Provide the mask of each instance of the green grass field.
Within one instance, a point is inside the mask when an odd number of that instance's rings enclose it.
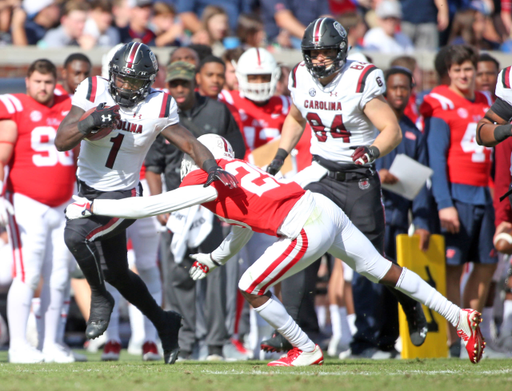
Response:
[[[191,361],[168,366],[162,363],[145,363],[123,351],[120,362],[100,362],[100,354],[88,354],[89,362],[70,364],[43,364],[17,365],[7,363],[7,352],[1,351],[0,356],[0,391],[51,390],[92,390],[99,391],[158,390],[239,391],[264,390],[269,391],[357,390],[436,391],[448,390],[453,391],[491,391],[495,390],[504,391],[512,389],[512,360],[483,360],[478,366],[462,360],[435,359],[425,360],[387,360],[383,361],[361,360],[327,360],[323,366],[300,368],[268,368],[265,362],[257,361],[210,363]]]

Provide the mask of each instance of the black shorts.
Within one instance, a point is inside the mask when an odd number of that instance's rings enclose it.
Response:
[[[332,171],[333,166],[325,167],[328,163],[323,159],[316,157],[314,159],[330,171],[329,173],[319,181],[308,184],[305,188],[313,192],[321,193],[331,200],[342,209],[353,223],[372,243],[381,254],[384,254],[385,222],[384,210],[381,197],[381,184],[377,171],[371,168],[353,166],[342,171]]]

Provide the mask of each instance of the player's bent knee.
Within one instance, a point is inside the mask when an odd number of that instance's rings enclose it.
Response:
[[[84,244],[85,242],[85,238],[80,234],[74,230],[70,229],[65,229],[64,234],[64,240],[66,245],[72,254],[74,255],[78,252],[78,248],[79,246]]]

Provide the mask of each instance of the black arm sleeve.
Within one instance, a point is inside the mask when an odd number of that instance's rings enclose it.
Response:
[[[512,119],[512,106],[508,103],[501,99],[502,98],[497,97],[496,101],[494,103],[491,108],[492,111],[504,120],[508,122]]]
[[[234,118],[228,108],[223,104],[225,113],[226,123],[225,130],[226,128],[226,133],[221,135],[231,144],[235,153],[235,157],[239,159],[243,159],[245,155],[245,145],[243,137],[241,132]]]

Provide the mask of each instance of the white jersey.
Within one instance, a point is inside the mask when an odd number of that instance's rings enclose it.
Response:
[[[176,101],[164,91],[151,90],[145,100],[132,108],[120,108],[121,124],[120,128],[114,129],[108,136],[96,141],[82,140],[80,148],[77,176],[89,186],[100,191],[128,190],[137,186],[142,164],[149,149],[155,139],[164,128],[179,122]],[[109,81],[97,76],[85,80],[78,86],[72,100],[72,104],[86,111],[97,106],[104,101],[107,106],[113,106],[117,104],[109,93],[108,85]]]
[[[293,102],[310,125],[312,129],[311,154],[320,156],[328,160],[342,164],[353,163],[351,156],[354,151],[351,147],[366,145],[371,145],[376,136],[375,128],[363,111],[366,104],[371,100],[385,93],[385,85],[383,72],[372,64],[364,63],[348,60],[334,80],[326,86],[322,86],[308,71],[304,62],[299,63],[292,71],[289,78],[289,86]]]
[[[512,67],[510,65],[509,67],[502,69],[498,75],[497,80],[495,92],[496,96],[503,100],[511,106],[512,106],[512,93],[511,82],[512,84],[511,71]]]

